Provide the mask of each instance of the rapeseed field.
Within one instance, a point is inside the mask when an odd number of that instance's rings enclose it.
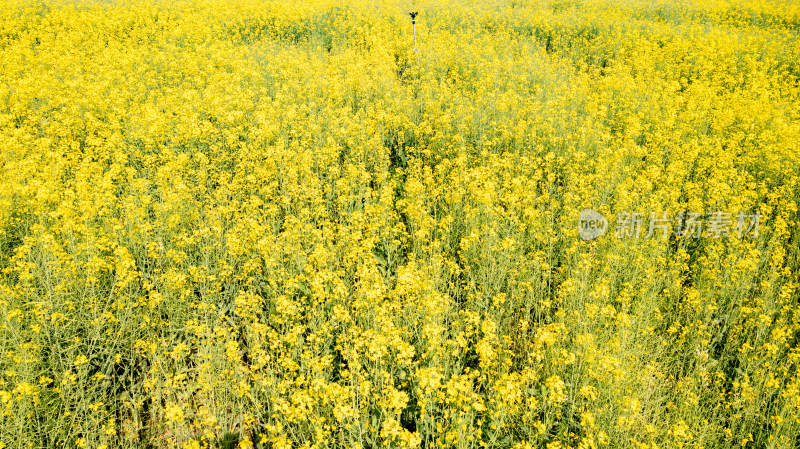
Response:
[[[117,1],[0,0],[0,448],[549,448],[800,448],[800,5],[791,1],[585,0],[301,1],[121,0]],[[415,52],[410,12],[417,12]]]

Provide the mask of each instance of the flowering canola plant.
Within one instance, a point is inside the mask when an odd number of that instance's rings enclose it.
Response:
[[[0,0],[0,447],[337,448],[664,448],[797,447],[800,430],[800,59],[800,7],[791,1],[477,0],[473,2],[122,0]],[[645,211],[672,217],[684,211],[759,213],[759,235],[743,238],[579,239],[578,213],[588,207],[610,218],[623,211]],[[416,11],[417,52],[414,48],[409,11]]]

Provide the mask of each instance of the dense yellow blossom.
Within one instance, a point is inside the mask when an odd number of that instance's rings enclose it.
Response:
[[[800,6],[788,0],[544,0],[410,1],[0,0],[0,447],[331,448],[663,448],[796,447],[800,433],[800,43]],[[589,208],[609,220],[607,234],[589,242],[581,239],[578,216]],[[679,235],[652,226],[669,217],[688,217],[701,213],[709,226]],[[416,11],[417,52],[413,42],[410,11]]]

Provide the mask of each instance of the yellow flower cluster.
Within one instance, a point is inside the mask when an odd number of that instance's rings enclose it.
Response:
[[[331,448],[664,448],[794,447],[800,434],[800,184],[800,6],[790,1],[478,0],[473,2],[124,0],[0,0],[0,447]],[[615,238],[612,231],[592,242],[579,239],[578,214],[588,207],[607,217],[642,211],[674,217],[683,212],[761,214],[759,234],[740,238]],[[414,48],[410,11],[416,16],[417,52]]]

